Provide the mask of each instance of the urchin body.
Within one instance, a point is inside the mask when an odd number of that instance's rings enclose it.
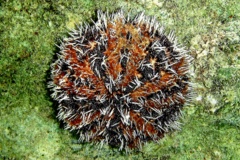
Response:
[[[59,108],[58,118],[64,121],[67,129],[79,131],[81,141],[95,141],[105,143],[114,146],[119,146],[120,150],[130,148],[140,148],[144,142],[151,140],[156,141],[163,137],[166,132],[179,127],[177,120],[181,114],[182,107],[189,98],[190,89],[188,72],[191,59],[184,48],[177,44],[176,39],[172,33],[165,35],[163,27],[153,18],[146,17],[143,13],[133,18],[126,17],[122,11],[109,15],[98,12],[98,20],[91,26],[88,25],[78,28],[70,33],[71,37],[64,40],[60,47],[60,52],[56,61],[52,65],[52,80],[49,85],[53,92],[52,96],[59,104]]]

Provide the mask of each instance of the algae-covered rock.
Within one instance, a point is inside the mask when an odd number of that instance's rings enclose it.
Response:
[[[27,0],[23,1],[13,0],[0,2],[0,132],[0,159],[168,159],[238,159],[240,155],[239,141],[240,137],[240,64],[240,14],[239,10],[240,4],[237,0],[220,1],[210,0],[206,1],[164,0],[140,0],[126,1],[122,0],[112,1],[104,0],[94,1],[90,0],[68,1],[49,1],[41,2]],[[56,118],[56,106],[51,98],[47,87],[50,65],[59,49],[54,45],[62,43],[58,40],[67,37],[67,32],[77,24],[86,22],[91,23],[91,19],[96,19],[96,13],[99,9],[105,11],[113,12],[120,8],[129,13],[138,13],[144,10],[146,15],[155,16],[159,22],[165,26],[167,32],[174,30],[179,42],[187,46],[189,53],[194,59],[192,66],[192,81],[194,85],[194,94],[193,101],[183,110],[182,129],[169,135],[157,144],[147,143],[141,152],[132,152],[127,154],[105,145],[100,150],[98,145],[93,145],[89,143],[78,143],[76,134],[65,131],[63,126]]]

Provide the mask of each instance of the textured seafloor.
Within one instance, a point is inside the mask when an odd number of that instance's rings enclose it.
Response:
[[[14,1],[0,1],[0,159],[162,159],[166,160],[171,159],[238,159],[240,155],[240,31],[240,4],[235,0],[226,1],[222,0],[217,1],[211,0],[191,2],[183,0],[178,1],[172,0],[168,1],[160,0],[144,0],[124,1],[120,0],[112,2],[104,1],[88,1],[82,0],[71,2],[64,1],[50,2],[27,1],[22,2]],[[101,149],[91,143],[77,144],[77,136],[65,130],[56,118],[56,106],[50,97],[47,85],[49,74],[50,64],[57,49],[55,45],[62,37],[66,36],[67,28],[73,28],[75,23],[82,22],[91,22],[91,18],[95,18],[97,9],[113,11],[118,8],[136,12],[144,11],[148,15],[154,15],[165,26],[167,31],[174,30],[180,43],[185,44],[191,51],[191,55],[195,58],[192,69],[192,79],[195,89],[195,97],[190,105],[186,106],[184,110],[184,116],[181,121],[183,123],[182,130],[170,134],[158,143],[147,143],[141,152],[132,152],[127,155],[123,152],[105,146]]]

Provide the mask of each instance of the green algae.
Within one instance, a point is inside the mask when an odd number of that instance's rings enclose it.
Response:
[[[240,5],[236,0],[222,1],[206,0],[193,2],[184,0],[177,1],[143,0],[125,1],[119,0],[110,2],[106,0],[96,1],[86,0],[70,1],[53,1],[41,3],[36,1],[26,1],[22,2],[18,1],[8,1],[0,3],[0,159],[165,159],[237,159],[240,155],[239,143],[240,139],[240,75],[240,16],[239,11]],[[66,132],[56,118],[56,106],[51,99],[47,87],[50,65],[54,55],[58,51],[54,44],[59,42],[77,22],[89,22],[96,17],[96,9],[114,11],[119,8],[134,13],[144,11],[148,15],[154,15],[165,26],[167,31],[174,30],[180,42],[186,45],[191,50],[190,54],[195,58],[192,70],[192,80],[194,84],[195,95],[192,103],[185,108],[182,120],[182,129],[168,135],[158,143],[147,143],[141,152],[132,152],[127,154],[105,145],[100,150],[98,145],[89,143],[77,144],[77,135]]]

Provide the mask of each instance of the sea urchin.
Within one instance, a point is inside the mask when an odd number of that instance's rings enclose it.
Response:
[[[71,31],[70,37],[65,39],[60,46],[60,52],[57,59],[52,65],[52,81],[48,84],[53,92],[52,96],[59,104],[58,118],[66,123],[66,129],[75,130],[80,134],[80,140],[85,141],[94,141],[108,144],[114,146],[118,146],[120,150],[131,148],[141,148],[143,143],[150,140],[157,141],[164,136],[165,133],[170,131],[179,127],[178,119],[181,114],[181,110],[186,101],[188,101],[191,87],[189,81],[189,65],[192,58],[189,56],[184,48],[177,44],[174,34],[171,32],[167,35],[164,34],[164,28],[152,17],[147,17],[142,13],[132,18],[124,15],[123,10],[110,15],[98,11],[98,20],[91,26],[87,25],[81,26]]]

